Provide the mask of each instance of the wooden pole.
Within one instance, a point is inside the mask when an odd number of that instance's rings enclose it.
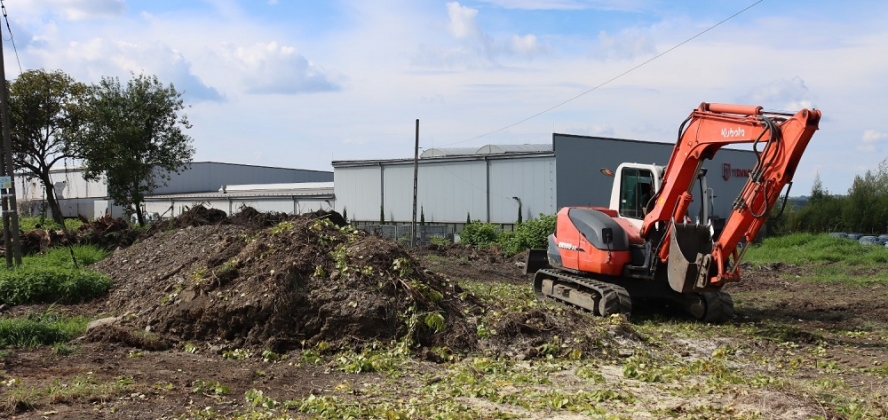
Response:
[[[8,103],[8,91],[5,73],[5,65],[3,55],[2,41],[0,41],[0,123],[2,123],[2,168],[2,174],[9,183],[2,188],[2,202],[4,233],[4,241],[7,267],[12,267],[14,258],[15,266],[20,266],[22,262],[17,205],[15,193],[14,171],[11,142]],[[13,249],[10,253],[10,244]]]
[[[415,138],[414,174],[413,183],[413,193],[411,233],[411,238],[410,247],[416,247],[416,233],[417,205],[417,190],[418,178],[419,134],[419,119],[416,119]]]

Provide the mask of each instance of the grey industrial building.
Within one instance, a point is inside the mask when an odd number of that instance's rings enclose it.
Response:
[[[469,218],[511,227],[518,220],[519,207],[524,221],[542,214],[553,214],[561,207],[575,205],[608,206],[613,178],[601,174],[601,168],[615,169],[622,162],[666,164],[675,144],[553,133],[551,143],[528,145],[490,145],[468,148],[431,148],[424,151],[418,161],[417,210],[428,224],[459,227]],[[180,174],[173,174],[167,185],[156,190],[144,202],[144,212],[172,218],[198,203],[231,214],[246,206],[262,211],[275,211],[295,214],[332,209],[347,213],[348,219],[359,224],[378,224],[382,218],[388,225],[409,223],[412,219],[414,159],[333,161],[333,172],[196,161]],[[121,216],[125,212],[110,202],[104,181],[84,181],[80,168],[54,170],[51,175],[65,216],[101,217],[106,214]],[[755,163],[755,154],[746,150],[724,149],[707,163],[709,187],[715,191],[714,215],[725,217]],[[15,180],[22,214],[37,214],[42,207],[44,192],[37,180],[19,176]]]
[[[469,218],[511,227],[517,220],[519,205],[523,221],[537,217],[540,213],[553,214],[563,206],[584,205],[608,206],[613,178],[601,174],[601,168],[615,169],[622,162],[667,164],[675,144],[554,133],[551,144],[527,145],[490,145],[479,148],[433,148],[424,151],[418,160],[417,205],[427,223],[462,224]],[[404,223],[412,220],[414,164],[413,159],[333,161],[336,210],[347,212],[350,220],[361,223],[379,223],[383,218],[386,223]],[[724,149],[705,165],[709,187],[714,190],[714,216],[726,217],[734,198],[739,194],[757,160],[751,150]]]

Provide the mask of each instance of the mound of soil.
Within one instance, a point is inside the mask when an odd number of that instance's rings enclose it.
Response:
[[[109,311],[123,316],[123,327],[144,329],[173,341],[199,341],[229,344],[235,347],[265,347],[280,352],[320,342],[345,345],[375,340],[397,340],[408,338],[420,345],[466,349],[474,345],[474,331],[463,316],[463,303],[458,297],[458,286],[433,273],[422,270],[414,259],[397,244],[348,227],[340,228],[326,217],[319,220],[315,214],[291,218],[264,229],[255,229],[258,214],[242,214],[229,219],[218,219],[196,208],[166,226],[186,226],[175,230],[159,231],[128,248],[120,250],[94,267],[112,277],[115,284],[107,301]]]

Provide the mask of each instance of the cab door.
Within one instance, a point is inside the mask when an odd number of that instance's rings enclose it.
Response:
[[[621,217],[636,219],[644,219],[646,212],[646,207],[655,193],[654,175],[651,170],[643,168],[623,167],[619,174],[620,178],[619,203],[618,212]]]

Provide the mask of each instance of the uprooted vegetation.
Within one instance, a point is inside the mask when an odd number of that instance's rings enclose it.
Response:
[[[280,221],[270,227],[256,230],[253,226],[218,224],[191,226],[181,230],[160,232],[98,264],[95,269],[108,272],[116,282],[108,301],[108,310],[123,317],[119,326],[146,329],[174,341],[210,342],[235,347],[263,347],[279,351],[286,351],[319,342],[353,344],[371,340],[411,340],[418,344],[463,347],[469,345],[470,328],[464,315],[458,287],[433,274],[422,271],[414,259],[396,244],[372,236],[348,226],[337,226],[327,219],[305,216]]]
[[[425,269],[410,253],[395,242],[367,234],[347,225],[337,225],[336,213],[310,214],[297,217],[266,215],[246,209],[228,219],[198,206],[177,218],[151,229],[151,235],[129,248],[118,251],[93,267],[111,276],[115,283],[107,300],[107,311],[120,319],[103,329],[115,329],[114,333],[90,331],[90,340],[138,342],[124,337],[128,332],[147,331],[171,345],[188,342],[219,348],[260,348],[278,352],[326,346],[355,349],[374,342],[401,342],[412,348],[437,348],[452,352],[466,352],[476,349],[531,358],[571,349],[585,355],[602,348],[607,328],[576,328],[584,315],[569,311],[564,314],[549,314],[539,308],[537,301],[520,307],[477,298],[477,293],[462,288],[457,282]]]

